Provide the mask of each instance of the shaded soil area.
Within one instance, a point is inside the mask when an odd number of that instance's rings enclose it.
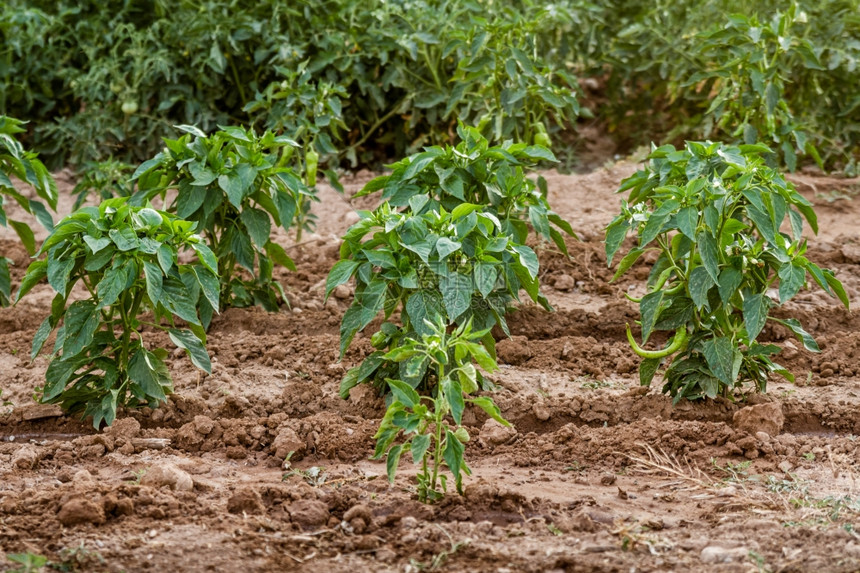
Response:
[[[808,353],[782,328],[768,326],[761,337],[784,347],[780,361],[798,377],[796,385],[772,379],[768,394],[672,406],[656,381],[652,389],[638,387],[638,357],[628,348],[623,329],[638,318],[638,310],[622,293],[640,294],[647,271],[644,261],[616,283],[603,255],[602,230],[618,210],[617,184],[637,167],[621,162],[582,176],[546,172],[553,208],[569,220],[583,240],[569,242],[570,258],[538,245],[543,285],[555,313],[525,304],[509,318],[513,337],[497,343],[502,368],[490,378],[500,387],[494,396],[512,429],[469,410],[464,419],[471,435],[465,455],[473,471],[462,497],[453,494],[431,507],[415,501],[413,464],[404,461],[394,485],[386,480],[384,463],[370,460],[384,404],[369,388],[356,388],[348,401],[336,393],[343,373],[370,352],[369,334],[360,333],[343,361],[338,361],[338,324],[351,299],[348,292],[324,301],[324,279],[337,257],[340,236],[370,202],[349,199],[372,175],[362,172],[347,180],[345,195],[322,189],[317,232],[298,245],[282,232],[278,239],[296,260],[298,271],[280,273],[291,305],[272,315],[258,309],[231,309],[214,320],[208,340],[214,374],[201,376],[179,350],[169,359],[176,390],[162,409],[122,412],[116,424],[102,432],[33,401],[33,390],[42,384],[48,359],[29,360],[30,343],[53,298],[48,286],[38,287],[15,307],[0,310],[0,554],[42,554],[58,567],[84,571],[569,571],[788,571],[852,572],[860,568],[860,319],[818,290],[804,291],[778,313],[798,318],[822,346],[819,354]],[[860,304],[860,240],[858,182],[802,173],[793,178],[801,192],[817,206],[822,233],[810,245],[809,258],[836,271],[854,305]],[[29,255],[4,231],[0,248],[13,262],[13,284],[21,280]],[[147,340],[171,348],[169,340],[154,333]],[[61,174],[61,189],[70,194],[71,178]]]

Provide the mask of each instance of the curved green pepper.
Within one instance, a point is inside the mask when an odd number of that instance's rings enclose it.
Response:
[[[312,148],[305,152],[306,172],[306,183],[309,187],[313,187],[316,185],[319,156],[317,152]]]
[[[629,324],[626,324],[626,332],[628,341],[636,354],[644,358],[662,358],[668,356],[685,348],[688,340],[688,335],[686,326],[682,326],[677,329],[671,343],[665,348],[661,350],[651,351],[642,349],[637,343],[633,337]]]

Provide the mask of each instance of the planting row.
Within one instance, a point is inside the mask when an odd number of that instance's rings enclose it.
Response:
[[[269,131],[257,136],[252,129],[226,128],[207,136],[196,128],[184,127],[186,134],[140,165],[126,185],[128,195],[80,208],[54,225],[46,207],[16,191],[9,176],[0,179],[0,188],[51,230],[20,283],[16,301],[44,280],[56,292],[50,312],[34,336],[32,355],[35,359],[56,332],[41,399],[93,420],[95,428],[114,422],[119,407],[158,406],[172,389],[165,351],[146,342],[154,331],[165,331],[199,369],[211,372],[205,332],[214,314],[229,306],[258,305],[275,312],[286,298],[272,271],[275,264],[295,269],[283,247],[271,239],[273,226],[289,227],[313,190],[286,163],[297,143]],[[378,194],[382,200],[374,211],[362,211],[343,237],[339,259],[326,280],[326,296],[350,280],[355,285],[353,302],[342,318],[340,353],[381,314],[384,320],[370,338],[374,351],[345,375],[340,388],[344,399],[358,384],[371,384],[389,405],[377,434],[376,457],[386,456],[392,480],[403,454],[420,464],[417,494],[422,501],[437,501],[447,489],[446,467],[458,492],[469,469],[463,455],[470,435],[462,423],[465,407],[476,407],[506,425],[491,397],[493,386],[482,374],[496,370],[495,339],[509,334],[505,317],[520,301],[521,292],[550,312],[552,308],[540,291],[539,260],[528,242],[549,241],[565,256],[574,230],[548,205],[545,180],[531,173],[539,163],[556,161],[547,147],[509,142],[494,146],[478,129],[459,124],[457,146],[432,146],[391,166],[391,173],[372,179],[358,195]],[[807,277],[848,306],[847,296],[836,276],[805,258],[804,224],[818,231],[813,207],[765,160],[771,150],[763,146],[689,142],[682,150],[669,145],[653,149],[646,167],[625,181],[619,191],[630,191],[618,217],[607,228],[606,248],[609,265],[632,231],[638,241],[619,263],[618,277],[649,251],[657,252],[640,306],[643,345],[655,331],[672,331],[674,337],[663,350],[643,350],[627,328],[631,346],[641,356],[640,381],[646,387],[663,367],[664,391],[677,398],[732,397],[748,390],[765,391],[769,373],[792,375],[773,361],[780,347],[756,341],[768,319],[789,328],[811,352],[819,349],[797,320],[771,318],[768,313],[806,287]],[[56,206],[56,191],[45,167],[13,138],[19,123],[3,118],[2,171],[30,184],[50,207]],[[24,224],[12,223],[33,252],[33,232]],[[4,296],[12,298],[8,268]]]

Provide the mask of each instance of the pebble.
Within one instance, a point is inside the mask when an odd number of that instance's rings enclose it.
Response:
[[[702,549],[700,557],[702,562],[711,564],[720,563],[729,563],[735,561],[742,561],[746,560],[749,554],[749,550],[745,547],[730,548],[726,548],[718,546],[709,546]]]
[[[157,462],[148,469],[141,479],[141,485],[151,486],[156,488],[166,486],[175,491],[191,491],[193,488],[193,481],[190,475],[173,464],[168,462]]]

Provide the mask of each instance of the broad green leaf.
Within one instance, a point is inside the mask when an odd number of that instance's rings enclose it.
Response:
[[[806,274],[807,270],[792,263],[782,266],[779,270],[778,275],[780,279],[779,292],[780,303],[784,303],[794,297],[805,284]]]
[[[646,343],[653,329],[655,323],[659,315],[660,307],[664,294],[662,289],[648,294],[643,297],[640,303],[641,323],[643,343]]]
[[[661,358],[650,358],[641,360],[639,367],[639,372],[640,386],[650,386],[651,383],[661,362]]]
[[[59,293],[66,294],[65,293],[72,269],[74,268],[75,262],[75,258],[58,259],[55,252],[52,252],[47,261],[47,279],[52,288]]]
[[[421,462],[431,443],[431,436],[428,434],[419,434],[413,438],[411,446],[412,459],[414,464]]]
[[[690,275],[688,286],[691,298],[698,309],[702,309],[708,303],[708,291],[716,284],[705,267],[700,266],[693,269]]]
[[[35,236],[30,226],[25,223],[13,220],[10,220],[9,223],[13,228],[25,247],[29,255],[35,255],[36,249]]]
[[[104,275],[102,279],[96,286],[96,290],[98,297],[98,309],[104,308],[113,305],[126,288],[129,266],[120,266],[108,270]]]
[[[151,301],[155,304],[160,300],[161,296],[163,280],[163,274],[161,268],[157,265],[149,261],[144,261],[144,271],[147,293]]]
[[[474,266],[473,273],[475,286],[482,296],[486,298],[492,292],[496,285],[499,275],[497,265],[491,263],[477,262]]]
[[[452,253],[458,251],[461,247],[461,243],[449,239],[445,237],[440,237],[436,244],[436,250],[439,256],[439,259],[442,260]]]
[[[491,398],[485,397],[468,399],[467,402],[474,404],[483,410],[488,416],[505,426],[510,426],[510,423],[502,417],[501,412],[497,405],[493,402]]]
[[[656,238],[658,234],[663,231],[663,227],[675,211],[681,206],[677,200],[671,199],[666,201],[655,211],[650,215],[647,222],[640,235],[639,246],[644,247]]]
[[[464,446],[455,435],[451,431],[446,429],[446,445],[443,454],[443,458],[454,476],[459,489],[460,489],[461,471],[463,464],[463,455],[465,450]]]
[[[139,244],[139,238],[133,229],[129,225],[125,225],[118,229],[110,229],[109,236],[119,250],[124,252],[133,250],[138,248]]]
[[[73,356],[79,354],[91,343],[100,323],[100,315],[94,302],[89,299],[72,303],[67,310],[64,317],[64,331],[63,356]]]
[[[163,402],[166,398],[165,387],[169,386],[170,380],[169,374],[165,365],[155,354],[140,346],[129,361],[128,377],[138,384],[148,397]]]
[[[743,309],[744,322],[750,340],[755,340],[765,324],[768,317],[768,313],[771,307],[771,300],[763,293],[759,293],[751,296],[744,300]]]
[[[388,379],[387,382],[395,399],[408,408],[413,409],[416,405],[420,403],[420,396],[413,388],[404,382],[394,379]]]
[[[728,304],[730,299],[737,291],[743,279],[741,271],[733,267],[726,267],[721,271],[719,279],[719,294],[723,304]]]
[[[680,210],[676,216],[676,220],[679,230],[686,236],[692,240],[696,240],[696,229],[698,222],[698,210],[691,205]]]
[[[218,275],[218,264],[216,256],[206,244],[202,243],[192,243],[192,247],[197,254],[200,262],[214,274]],[[166,265],[161,263],[162,254],[160,249],[159,251],[159,261],[165,273],[169,272],[170,264],[165,268]],[[175,257],[171,257],[172,261],[175,262]]]
[[[719,281],[719,255],[717,243],[713,236],[708,231],[702,230],[697,235],[697,241],[699,252],[702,258],[702,263],[715,284]]]
[[[168,332],[171,339],[177,347],[182,348],[186,350],[193,364],[198,368],[206,372],[211,374],[211,361],[203,343],[195,334],[188,330],[169,329]]]
[[[804,348],[812,352],[820,352],[820,348],[812,336],[806,331],[802,327],[800,323],[797,319],[787,319],[783,320],[770,317],[773,320],[789,329],[803,344]]]
[[[457,425],[462,424],[462,415],[465,408],[465,402],[461,385],[458,380],[446,377],[442,383],[443,392],[451,409],[451,415]]]
[[[454,321],[464,313],[469,307],[471,302],[473,285],[470,277],[454,272],[442,276],[439,283],[439,287],[442,295],[442,299],[450,321]]]
[[[397,468],[403,451],[403,445],[396,445],[390,449],[387,454],[386,465],[388,480],[392,483],[394,482]]]
[[[51,316],[47,316],[43,321],[34,336],[30,356],[32,361],[36,358],[53,330],[54,325]]]
[[[259,209],[247,207],[243,210],[240,216],[241,220],[245,225],[253,243],[259,248],[264,247],[269,240],[271,229],[271,223],[269,215],[265,212]]]
[[[91,251],[93,254],[97,253],[104,248],[110,245],[111,241],[108,237],[104,237],[97,239],[86,234],[83,238],[84,242],[89,246]]]
[[[702,350],[710,370],[717,378],[729,387],[733,386],[737,373],[734,372],[733,365],[735,361],[735,354],[739,353],[729,337],[714,337],[703,342],[702,346]]]
[[[607,265],[611,267],[614,256],[624,240],[631,225],[625,220],[621,219],[616,221],[609,225],[606,232],[605,247]]]
[[[411,325],[419,335],[428,334],[432,333],[425,323],[426,319],[432,323],[436,322],[438,316],[444,316],[444,308],[442,298],[439,292],[431,290],[422,290],[412,294],[407,301],[405,308]]]
[[[350,260],[343,260],[336,263],[328,274],[326,281],[326,289],[325,296],[327,300],[331,293],[336,287],[349,281],[355,271],[358,267],[360,263]]]
[[[528,272],[531,278],[534,279],[537,277],[539,269],[539,264],[537,256],[531,248],[523,245],[514,245],[512,248],[516,251],[519,256],[519,261]]]

